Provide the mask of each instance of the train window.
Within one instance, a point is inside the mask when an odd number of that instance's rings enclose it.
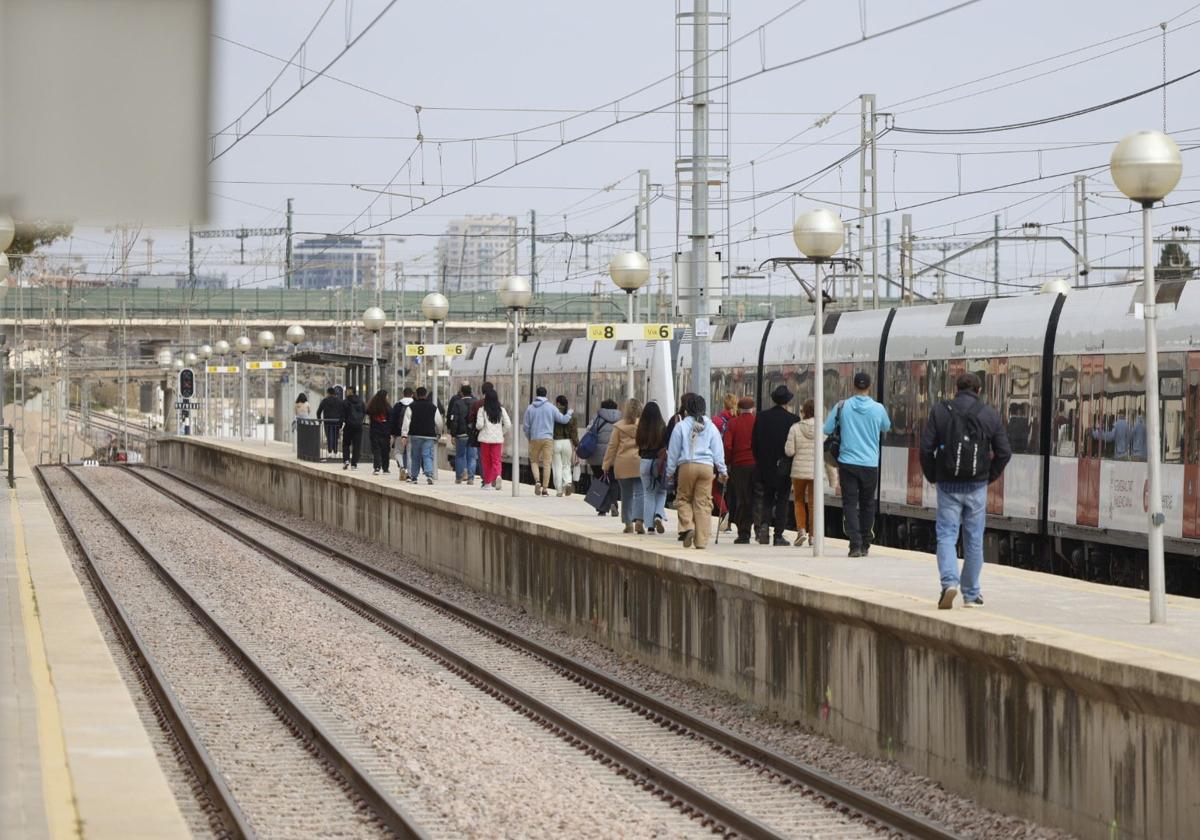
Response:
[[[557,354],[560,355],[568,353],[574,341],[572,338],[561,339],[557,349]]]
[[[825,315],[823,334],[826,336],[833,335],[840,320],[841,312],[833,312]],[[810,335],[815,335],[815,318],[810,329]]]
[[[1077,356],[1061,356],[1055,359],[1055,375],[1054,414],[1051,432],[1053,453],[1059,457],[1076,457],[1076,424],[1079,402],[1079,361]]]
[[[1185,432],[1184,393],[1184,376],[1185,358],[1184,354],[1160,354],[1160,369],[1159,382],[1162,423],[1162,462],[1167,463],[1182,464]]]
[[[1008,360],[1007,395],[1005,404],[995,406],[1006,420],[1006,428],[1013,453],[1036,454],[1040,452],[1039,424],[1041,361],[1038,357],[1015,357]]]
[[[1095,418],[1089,427],[1092,438],[1099,443],[1102,456],[1107,459],[1144,461],[1146,456],[1145,399],[1141,354],[1113,354],[1104,357],[1104,394],[1103,413]]]
[[[958,326],[978,324],[982,321],[983,315],[990,299],[980,299],[978,300],[960,301],[953,304],[946,326]]]
[[[884,403],[892,423],[892,429],[884,435],[884,445],[910,447],[914,445],[916,419],[913,414],[915,391],[915,384],[910,377],[910,362],[886,362],[884,372],[885,382]],[[925,363],[912,363],[914,367]]]

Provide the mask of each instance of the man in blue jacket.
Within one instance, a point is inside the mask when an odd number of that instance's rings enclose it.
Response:
[[[837,404],[826,419],[823,429],[825,436],[832,435],[836,427],[840,427],[840,446],[838,458],[838,474],[841,487],[845,528],[850,544],[849,557],[866,557],[874,534],[873,529],[876,511],[876,494],[879,480],[880,436],[892,428],[886,409],[868,395],[872,380],[867,373],[859,371],[854,377],[855,395]]]
[[[547,495],[545,485],[550,484],[554,423],[570,423],[574,412],[569,409],[565,414],[559,411],[555,404],[547,400],[547,389],[539,385],[536,389],[536,397],[526,410],[523,420],[523,429],[525,436],[529,441],[529,461],[535,487],[535,495]],[[543,473],[546,479],[543,485]]]

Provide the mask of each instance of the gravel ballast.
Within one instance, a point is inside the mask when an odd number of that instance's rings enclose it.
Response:
[[[436,836],[551,837],[666,837],[707,835],[699,825],[503,705],[465,684],[419,653],[205,521],[183,517],[181,508],[132,476],[111,468],[86,472],[87,484],[117,512],[129,517],[125,523],[181,577],[208,609],[243,636],[252,637],[265,665],[286,685],[300,689],[321,706],[310,710],[353,734],[359,747],[370,751],[387,773],[378,779],[393,790],[420,824]]]
[[[443,576],[427,570],[392,549],[350,533],[310,521],[243,496],[225,487],[198,481],[220,495],[319,540],[557,650],[600,669],[629,684],[873,794],[886,799],[898,807],[930,819],[967,838],[1011,838],[1015,840],[1068,840],[1073,835],[980,806],[971,800],[948,791],[934,781],[893,762],[859,755],[822,735],[807,730],[801,725],[764,714],[733,695],[670,676],[628,659],[599,644],[545,624],[520,610]]]

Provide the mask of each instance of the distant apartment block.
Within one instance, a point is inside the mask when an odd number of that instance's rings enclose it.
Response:
[[[437,253],[439,280],[447,292],[489,291],[495,289],[500,279],[517,272],[517,221],[515,216],[491,215],[478,215],[451,221],[439,240]]]
[[[380,253],[378,244],[374,242],[365,245],[362,239],[347,237],[324,237],[296,241],[293,248],[292,288],[305,289],[323,289],[354,286],[374,288],[378,277]]]

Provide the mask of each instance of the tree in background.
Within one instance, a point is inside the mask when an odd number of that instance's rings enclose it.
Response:
[[[1155,268],[1155,278],[1166,281],[1191,279],[1195,276],[1196,268],[1191,264],[1189,256],[1181,244],[1169,242],[1162,249],[1159,262]]]
[[[9,258],[11,269],[14,273],[21,268],[24,261],[22,256],[30,254],[42,246],[48,245],[61,238],[69,236],[73,230],[73,224],[42,221],[16,221],[14,240],[6,252]]]

